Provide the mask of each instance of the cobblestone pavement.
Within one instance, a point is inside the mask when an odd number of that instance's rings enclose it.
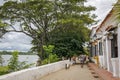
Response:
[[[100,78],[90,70],[89,69],[85,64],[83,68],[80,67],[80,65],[73,65],[75,66],[71,66],[70,69],[65,70],[67,69],[63,69],[59,71],[55,72],[45,76],[38,80],[100,80],[102,79],[98,79]]]

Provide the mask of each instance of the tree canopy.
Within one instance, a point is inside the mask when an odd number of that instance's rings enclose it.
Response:
[[[95,10],[95,7],[90,6],[86,6],[83,4],[87,1],[85,0],[26,0],[26,2],[9,1],[7,2],[2,6],[0,6],[0,19],[9,27],[6,29],[2,29],[2,31],[4,30],[7,32],[13,31],[17,32],[21,32],[24,33],[32,38],[33,38],[32,44],[35,46],[31,49],[34,51],[38,52],[38,55],[42,61],[43,59],[43,53],[44,55],[43,45],[48,45],[48,44],[53,41],[49,41],[53,39],[53,35],[51,34],[56,34],[54,38],[55,39],[54,41],[58,38],[62,40],[59,41],[63,41],[65,38],[67,42],[68,39],[68,42],[70,37],[71,39],[71,43],[73,46],[75,45],[80,48],[81,45],[77,45],[84,42],[88,39],[88,32],[89,32],[86,26],[91,25],[95,22],[94,19],[94,15],[91,15],[90,12],[91,11]],[[61,38],[59,37],[57,36],[62,36]],[[73,51],[74,49],[73,47],[73,49],[71,48]],[[17,27],[16,25],[17,23]],[[57,35],[58,34],[60,35]],[[56,42],[53,42],[54,43]]]
[[[119,20],[120,22],[120,0],[118,0],[118,1],[114,6],[113,11],[116,16],[117,20]]]
[[[1,21],[0,22],[0,38],[8,31],[4,30],[7,28],[7,24],[6,24]]]
[[[84,50],[84,43],[89,40],[89,34],[90,30],[88,28],[84,27],[78,27],[80,28],[73,27],[75,28],[69,27],[71,29],[67,29],[63,30],[63,28],[60,28],[56,30],[51,32],[50,35],[51,35],[50,39],[50,43],[48,44],[52,44],[55,45],[54,52],[55,53],[59,56],[62,57],[62,56],[67,57],[74,56],[72,55],[77,55],[85,53]]]

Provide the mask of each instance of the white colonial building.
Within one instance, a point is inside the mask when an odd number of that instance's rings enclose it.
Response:
[[[90,50],[91,56],[96,64],[100,67],[105,69],[112,73],[114,77],[120,77],[120,22],[116,19],[116,15],[114,13],[114,8],[113,8],[106,17],[103,21],[99,26],[93,28],[91,32],[90,39],[91,37],[90,44]]]

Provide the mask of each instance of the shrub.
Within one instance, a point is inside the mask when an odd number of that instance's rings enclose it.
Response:
[[[47,56],[42,62],[42,64],[46,64],[55,62],[59,60],[58,56],[57,55],[53,53],[54,45],[47,45],[49,46],[44,45],[43,47],[45,52]]]
[[[18,51],[14,51],[12,54],[12,58],[11,56],[10,61],[8,64],[9,72],[12,72],[20,70],[27,68],[28,68],[34,64],[26,64],[26,62],[24,61],[22,62],[18,61],[18,53],[19,55]]]
[[[2,57],[1,53],[0,55],[0,66],[3,66],[4,60]]]
[[[9,73],[9,69],[8,66],[0,66],[0,75],[3,75]]]
[[[49,54],[48,58],[44,59],[42,62],[42,64],[46,64],[56,62],[59,60],[58,56],[55,54]]]

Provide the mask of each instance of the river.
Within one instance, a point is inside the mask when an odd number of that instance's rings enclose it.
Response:
[[[35,63],[32,67],[35,67],[36,62],[38,60],[38,56],[36,55],[20,55],[19,54],[18,59],[20,62],[26,61],[27,64]],[[4,60],[3,64],[4,66],[8,64],[10,59],[12,56],[13,55],[2,55],[3,60]]]

